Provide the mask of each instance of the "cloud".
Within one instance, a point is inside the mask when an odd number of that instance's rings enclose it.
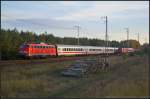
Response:
[[[136,6],[136,4],[132,4],[132,2],[130,5],[130,2],[124,4],[122,3],[105,3],[107,2],[103,3],[99,2],[100,3],[93,4],[93,6],[89,8],[82,10],[74,12],[72,12],[67,15],[61,16],[62,17],[57,17],[54,19],[61,20],[76,20],[74,21],[81,20],[96,20],[102,16],[107,15],[115,18],[119,18],[114,14],[120,13],[124,13],[126,11],[130,12],[130,11],[134,12],[135,11],[142,10],[140,9],[148,10],[149,6],[147,5],[141,4],[141,6],[138,2]],[[134,17],[138,15],[136,15],[128,15],[128,17]],[[124,19],[124,15],[123,15],[120,17],[119,15],[120,19],[122,16]],[[139,15],[141,14],[138,14],[138,11],[137,14]]]
[[[73,6],[77,5],[77,2],[73,1],[62,1],[59,3],[65,6],[72,6],[75,5]]]

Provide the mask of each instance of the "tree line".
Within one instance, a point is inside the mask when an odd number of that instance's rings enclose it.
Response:
[[[0,36],[0,58],[3,59],[16,59],[18,55],[19,50],[19,46],[24,43],[38,43],[42,42],[50,44],[62,44],[73,45],[77,45],[77,40],[79,39],[72,37],[57,37],[52,34],[41,33],[39,36],[38,34],[28,31],[20,31],[20,32],[15,28],[13,29],[1,29]],[[86,38],[79,38],[80,42],[80,45],[95,46],[105,46],[105,41],[100,39],[92,38],[94,39]],[[118,42],[120,41],[112,40],[114,41],[108,41],[108,46],[113,47],[127,47],[128,43],[126,40],[122,41]],[[134,40],[129,40],[129,47],[138,48],[140,48],[140,43],[138,41]]]

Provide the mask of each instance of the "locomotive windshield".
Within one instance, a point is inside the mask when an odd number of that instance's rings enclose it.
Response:
[[[21,45],[20,48],[25,48],[29,47],[29,45]]]

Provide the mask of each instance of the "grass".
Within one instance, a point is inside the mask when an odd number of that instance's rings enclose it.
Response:
[[[131,56],[133,57],[127,56],[114,56],[110,58],[111,67],[110,71],[106,72],[107,71],[102,71],[94,74],[90,74],[88,77],[82,78],[64,77],[60,75],[60,73],[64,68],[65,67],[69,66],[74,61],[55,63],[30,64],[29,65],[25,64],[20,65],[18,64],[12,64],[12,66],[9,66],[1,67],[1,96],[5,98],[8,97],[18,97],[22,98],[23,97],[27,98],[38,97],[65,97],[69,98],[74,97],[80,98],[85,97],[89,98],[102,97],[110,97],[117,96],[121,97],[126,96],[133,96],[137,97],[142,96],[148,96],[148,79],[149,81],[148,75],[149,71],[148,66],[148,58],[147,54],[142,56]]]

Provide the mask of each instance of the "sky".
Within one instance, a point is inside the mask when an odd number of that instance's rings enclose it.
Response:
[[[79,31],[79,37],[95,38],[100,39],[105,39],[105,29],[106,31],[105,19],[101,17],[107,16],[108,18],[108,34],[109,40],[115,40],[119,41],[128,39],[127,38],[127,34],[125,28],[129,28],[129,39],[136,39],[137,41],[137,33],[139,33],[140,37],[140,43],[142,44],[146,42],[149,42],[149,1],[1,1],[1,28],[8,29],[12,29],[17,28],[20,32],[21,30],[34,32],[37,34],[41,34],[45,32],[49,34],[53,34],[54,36],[63,37],[78,37],[77,28],[74,26],[80,26]]]

